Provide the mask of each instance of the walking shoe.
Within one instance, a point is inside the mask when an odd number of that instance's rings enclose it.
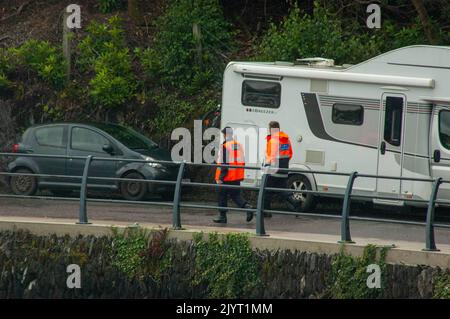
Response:
[[[218,223],[223,223],[223,224],[227,223],[227,219],[226,215],[224,215],[220,214],[217,218],[213,219],[213,222]]]
[[[247,211],[246,221],[249,222],[253,219],[254,215],[254,213],[249,211],[248,213]],[[253,209],[253,207],[248,204],[247,203],[244,207],[244,208],[249,209]]]

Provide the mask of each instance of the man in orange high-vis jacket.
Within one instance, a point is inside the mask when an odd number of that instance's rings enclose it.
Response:
[[[265,165],[270,166],[273,170],[272,174],[268,175],[267,182],[267,187],[278,188],[287,188],[287,183],[288,171],[278,171],[277,168],[289,168],[289,162],[292,157],[293,152],[291,143],[288,135],[280,130],[279,122],[273,121],[269,123],[269,135],[267,136]],[[265,195],[264,208],[269,210],[271,205],[272,198],[274,194],[273,192],[267,192]],[[285,200],[289,200],[289,196],[287,192],[280,193],[280,196]],[[271,217],[271,213],[265,213],[265,217]]]
[[[220,164],[230,165],[230,167],[217,167],[216,172],[215,179],[218,184],[239,186],[241,181],[244,179],[244,168],[240,167],[233,168],[232,166],[245,166],[244,152],[241,144],[233,139],[233,132],[230,127],[226,127],[221,131],[224,135],[224,141],[220,149],[217,163]],[[235,202],[238,207],[243,208],[251,208],[241,196],[241,192],[239,188],[219,187],[218,194],[218,207],[227,207],[228,196]],[[219,209],[219,215],[217,219],[212,220],[217,223],[227,223],[227,210],[222,208],[223,209]],[[247,222],[251,221],[253,217],[253,212],[247,212]]]

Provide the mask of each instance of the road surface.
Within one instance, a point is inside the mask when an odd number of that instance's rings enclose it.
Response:
[[[103,203],[91,202],[88,205],[88,218],[96,220],[109,220],[136,223],[172,224],[172,209],[168,207],[160,207],[138,204]],[[79,208],[78,202],[72,202],[57,200],[0,198],[0,216],[36,217],[53,218],[68,218],[77,221]],[[425,226],[420,226],[386,223],[382,222],[362,221],[351,220],[351,233],[353,237],[373,238],[396,241],[406,241],[423,242],[425,237]],[[265,231],[270,234],[270,231],[299,232],[317,234],[340,235],[340,220],[327,218],[280,215],[265,219]],[[182,208],[181,213],[182,225],[197,226],[219,226],[211,221],[218,212],[212,209],[204,209]],[[245,220],[245,213],[229,213],[227,227],[248,229],[250,233],[255,231],[255,219],[248,224]],[[400,213],[394,214],[374,209],[370,212],[355,208],[351,213],[360,216],[400,218]],[[436,228],[436,244],[450,244],[450,228]],[[338,215],[340,213],[337,205],[329,207],[325,205],[319,205],[318,216],[322,213],[330,213]],[[424,216],[416,216],[408,219],[425,221]],[[213,202],[209,203],[201,203],[215,205]]]

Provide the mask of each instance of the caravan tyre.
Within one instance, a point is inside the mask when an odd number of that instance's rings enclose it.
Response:
[[[290,193],[288,199],[287,197],[287,202],[290,209],[294,211],[301,212],[307,212],[313,209],[315,203],[315,199],[313,194],[296,193]],[[288,188],[298,190],[312,190],[311,184],[308,178],[303,175],[293,175],[288,178]]]

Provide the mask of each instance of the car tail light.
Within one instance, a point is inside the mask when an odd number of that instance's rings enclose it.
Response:
[[[12,152],[14,153],[18,153],[19,151],[19,144],[14,144],[12,147]]]

